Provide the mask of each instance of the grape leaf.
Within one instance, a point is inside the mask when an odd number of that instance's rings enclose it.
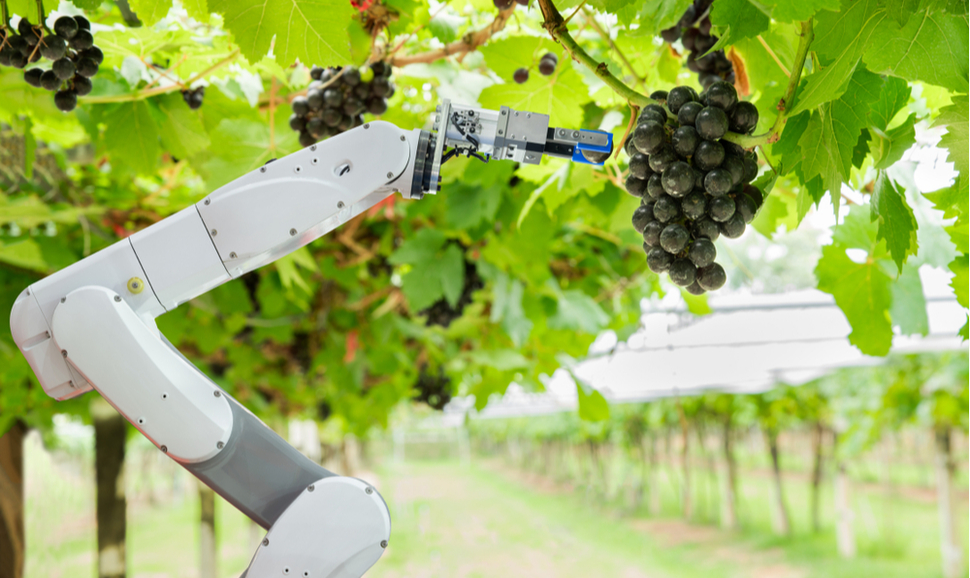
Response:
[[[772,239],[777,231],[780,225],[785,225],[787,231],[793,231],[797,226],[799,221],[796,206],[797,197],[788,191],[778,191],[765,197],[763,205],[759,210],[757,215],[750,225],[767,238]]]
[[[154,172],[160,153],[157,127],[148,103],[144,101],[134,101],[116,105],[110,112],[111,122],[107,124],[104,134],[104,144],[113,156],[121,160],[137,172],[144,174],[149,174]]]
[[[781,165],[778,169],[780,174],[787,174],[801,162],[803,157],[799,144],[812,116],[810,112],[804,112],[788,119],[780,138],[771,148],[773,155],[781,155]]]
[[[494,323],[500,323],[502,328],[509,336],[516,347],[521,347],[526,341],[533,328],[533,323],[526,315],[522,305],[522,301],[524,293],[524,285],[517,279],[511,279],[502,272],[497,278],[493,290],[493,298],[490,321]]]
[[[574,379],[576,384],[578,399],[578,414],[580,418],[585,421],[596,422],[608,420],[610,415],[609,404],[599,391],[583,383],[574,375]]]
[[[798,93],[798,100],[791,114],[815,108],[840,96],[847,90],[849,82],[875,30],[880,27],[886,16],[885,11],[879,7],[876,0],[844,0],[841,12],[822,11],[816,17],[816,33],[812,46],[826,61],[821,69],[808,77],[805,85]]]
[[[395,265],[410,264],[419,264],[432,260],[437,252],[444,244],[446,240],[444,233],[432,228],[424,228],[411,236],[388,258],[388,262]]]
[[[877,240],[884,239],[894,262],[901,273],[903,272],[903,264],[909,255],[917,253],[918,248],[916,231],[918,227],[913,211],[907,204],[904,193],[896,185],[884,172],[880,171],[875,183],[870,206],[870,220],[879,222]]]
[[[892,304],[890,312],[893,323],[899,326],[900,332],[905,335],[919,334],[926,336],[929,332],[928,318],[923,288],[918,269],[911,265],[906,265],[892,287]]]
[[[769,29],[770,18],[760,9],[747,0],[719,0],[712,7],[710,11],[710,21],[722,30],[722,35],[716,46],[712,50],[719,49],[732,44],[738,40],[755,37]]]
[[[212,0],[209,4],[210,10],[224,15],[224,26],[232,33],[237,44],[248,62],[257,62],[270,51],[271,44],[276,60],[286,66],[298,60],[307,65],[316,64],[323,66],[346,64],[350,62],[350,38],[347,31],[351,26],[359,26],[353,20],[354,8],[345,0],[287,0],[283,2],[271,2],[267,0]]]
[[[131,8],[142,22],[145,26],[152,26],[167,15],[172,6],[172,0],[130,0],[129,4]]]
[[[162,142],[169,152],[179,158],[186,158],[204,149],[210,145],[210,140],[202,124],[199,113],[188,108],[179,94],[171,93],[158,99],[158,119]]]
[[[860,68],[852,77],[845,92],[834,101],[823,106],[813,114],[799,143],[804,158],[802,164],[805,182],[817,175],[822,177],[823,186],[832,194],[837,211],[841,184],[849,178],[854,147],[862,130],[867,124],[868,104],[878,99],[882,79],[872,73]]]
[[[968,27],[966,18],[926,9],[916,14],[901,28],[891,20],[885,21],[872,35],[863,58],[871,71],[901,77],[911,81],[922,81],[945,87],[958,92],[966,91],[968,80]]]
[[[691,4],[691,0],[644,0],[638,15],[639,28],[637,34],[654,36],[660,31],[671,27],[677,23]]]
[[[446,198],[446,219],[451,226],[461,229],[471,229],[483,222],[492,222],[502,200],[502,190],[500,186],[485,187],[479,186],[465,186],[461,184],[454,184],[449,186],[449,194]]]
[[[771,14],[772,19],[780,23],[787,23],[807,20],[820,10],[837,11],[840,9],[839,0],[780,0],[773,2],[769,1],[765,6],[772,6]]]
[[[962,307],[966,308],[970,307],[970,301],[968,301],[968,280],[970,280],[970,256],[965,253],[956,257],[949,266],[949,269],[955,274],[950,284],[953,289],[958,302]]]
[[[890,76],[885,79],[880,92],[879,98],[871,104],[868,118],[869,124],[883,130],[887,129],[895,115],[906,106],[910,96],[911,90],[906,81],[900,78]]]
[[[451,244],[437,262],[436,272],[440,278],[443,295],[451,307],[456,306],[462,294],[465,280],[465,270],[463,253],[459,246]]]
[[[947,133],[940,139],[940,145],[948,150],[948,160],[954,163],[955,167],[960,173],[960,178],[957,182],[957,191],[962,214],[967,215],[968,184],[970,184],[970,145],[968,145],[968,138],[970,115],[968,111],[968,96],[964,94],[952,96],[952,104],[941,109],[933,126],[943,126],[947,127]]]
[[[181,0],[180,3],[185,8],[189,15],[191,17],[203,23],[208,22],[210,14],[207,0]]]
[[[706,294],[698,295],[689,294],[685,289],[680,289],[680,293],[690,313],[696,316],[701,316],[710,314],[713,312],[708,303],[708,297]]]
[[[553,329],[577,329],[590,333],[594,333],[598,331],[609,322],[609,318],[600,306],[591,298],[580,290],[569,290],[562,293],[559,298],[556,313],[548,319],[548,326]]]
[[[566,62],[561,59],[556,73],[549,77],[533,74],[525,84],[510,83],[493,85],[483,90],[479,98],[480,104],[486,108],[497,110],[504,105],[516,110],[550,115],[550,125],[571,128],[579,128],[583,121],[583,105],[591,101],[588,89],[577,72]]]
[[[874,167],[883,170],[888,168],[902,158],[903,154],[915,143],[915,129],[916,115],[912,114],[901,125],[884,132],[874,127],[869,128],[871,133],[874,137],[868,147],[872,154],[875,162]]]
[[[507,81],[511,81],[515,70],[522,67],[531,68],[530,75],[541,77],[536,67],[539,58],[547,52],[553,52],[563,62],[562,49],[553,42],[547,38],[534,36],[514,36],[499,40],[490,42],[479,49],[490,69],[499,77]]]
[[[41,250],[37,243],[32,239],[27,239],[7,244],[0,242],[0,263],[4,263],[19,268],[46,273],[49,268],[43,257]]]
[[[844,246],[833,244],[824,247],[815,270],[819,290],[833,295],[837,305],[844,313],[852,329],[848,340],[866,355],[884,356],[888,353],[892,342],[892,326],[889,315],[892,298],[891,281],[877,262],[868,261],[861,264],[853,262],[846,254]]]
[[[901,27],[905,26],[911,17],[919,8],[920,0],[884,0],[882,3],[889,16]]]

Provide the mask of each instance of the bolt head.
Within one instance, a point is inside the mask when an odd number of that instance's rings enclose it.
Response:
[[[168,449],[166,445],[162,445],[161,447],[160,445],[160,449],[163,453],[167,453]]]
[[[237,256],[235,252],[231,252],[229,256],[230,256],[231,259],[235,259]]]
[[[261,173],[265,173],[266,171],[266,167],[260,167],[260,171]]]
[[[269,541],[268,538],[264,538],[262,542],[263,547],[264,546],[268,546],[269,545]]]
[[[345,207],[345,203],[342,201],[338,201],[337,205],[338,209],[342,209]]]
[[[61,353],[63,358],[67,358],[68,357],[68,353],[66,350],[62,350]]]
[[[297,234],[297,230],[295,228],[291,228],[289,232],[291,236],[295,236]]]
[[[380,544],[382,548],[386,548],[388,544],[387,540],[382,540]]]
[[[123,301],[121,300],[123,299],[119,296],[117,294],[114,298],[114,301],[119,302]]]
[[[315,488],[315,486],[314,484],[310,484],[307,488],[308,493],[309,492],[313,492]]]
[[[225,444],[221,441],[217,442],[217,449],[223,449]]]
[[[213,392],[214,397],[218,398],[221,397],[221,392],[217,390]]]
[[[387,176],[388,180],[389,179],[393,177],[393,173],[392,172],[388,172],[386,176]]]
[[[365,493],[370,494],[368,495],[373,494],[373,490],[374,491],[371,487],[367,487],[365,490]]]

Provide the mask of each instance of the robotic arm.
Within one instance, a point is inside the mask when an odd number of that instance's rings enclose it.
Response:
[[[155,318],[187,301],[304,246],[396,192],[415,200],[439,190],[441,164],[456,155],[537,164],[544,154],[600,165],[612,151],[611,133],[548,127],[549,116],[502,107],[498,112],[444,102],[436,110],[433,131],[405,131],[387,122],[374,121],[265,165],[216,190],[197,203],[28,287],[16,300],[11,315],[12,336],[48,395],[62,401],[95,389],[158,448],[268,531],[242,576],[359,577],[380,558],[390,536],[390,513],[379,493],[365,481],[331,473],[298,452],[197,369],[158,332]]]

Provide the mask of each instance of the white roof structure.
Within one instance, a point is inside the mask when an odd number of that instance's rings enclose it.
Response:
[[[787,293],[757,295],[738,293],[709,297],[712,314],[699,317],[689,313],[681,300],[678,307],[663,303],[646,306],[641,329],[626,342],[618,344],[613,334],[603,334],[591,347],[590,356],[571,369],[580,380],[601,392],[612,403],[630,403],[677,395],[690,395],[710,391],[753,393],[767,390],[780,383],[799,386],[842,367],[881,364],[885,359],[864,355],[847,341],[851,328],[831,296],[815,289]],[[957,303],[948,285],[949,277],[938,270],[927,267],[921,270],[926,298],[929,332],[927,336],[894,336],[892,353],[905,353],[968,349],[957,334],[966,319],[964,309]],[[493,398],[477,418],[494,418],[574,411],[578,403],[575,383],[567,370],[560,369],[546,382],[546,391],[530,393],[513,383],[502,398]],[[445,413],[464,413],[472,408],[474,399],[455,399]]]

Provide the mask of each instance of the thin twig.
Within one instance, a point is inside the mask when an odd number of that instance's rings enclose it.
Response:
[[[416,54],[389,58],[388,63],[393,66],[398,67],[416,63],[430,63],[457,54],[463,54],[476,49],[487,42],[492,36],[503,29],[514,11],[514,7],[500,12],[488,26],[473,32],[466,33],[462,38],[446,45],[442,48]]]
[[[758,147],[762,154],[762,158],[776,176],[778,175],[778,172],[772,164],[769,159],[767,154],[762,145],[759,144]]]
[[[585,5],[587,0],[583,0],[580,5],[576,8],[571,15],[567,17],[563,23],[564,26],[568,24],[577,13],[582,10]]]
[[[624,147],[628,137],[631,132],[632,131],[639,113],[639,107],[631,103],[629,103],[631,115],[625,132],[621,140],[621,144],[615,152],[614,159],[618,159],[620,152]]]
[[[270,97],[269,106],[269,128],[270,132],[269,143],[269,147],[271,151],[275,152],[276,148],[275,137],[275,116],[276,102],[277,84],[275,75],[271,77]]]
[[[607,42],[613,52],[615,52],[622,62],[629,70],[631,74],[638,83],[643,83],[646,79],[640,77],[630,62],[612,39],[609,33],[601,27],[595,19],[595,16],[590,14],[588,10],[584,10],[585,21]]]
[[[443,11],[448,5],[447,3],[443,3],[435,13],[430,16],[427,22],[423,23],[414,30],[406,37],[399,42],[386,56],[392,56],[400,50],[404,46],[406,42],[413,38],[415,34],[421,30]]]
[[[778,66],[779,66],[786,76],[790,77],[791,75],[790,71],[783,64],[775,53],[760,34],[756,37],[762,45]]]

